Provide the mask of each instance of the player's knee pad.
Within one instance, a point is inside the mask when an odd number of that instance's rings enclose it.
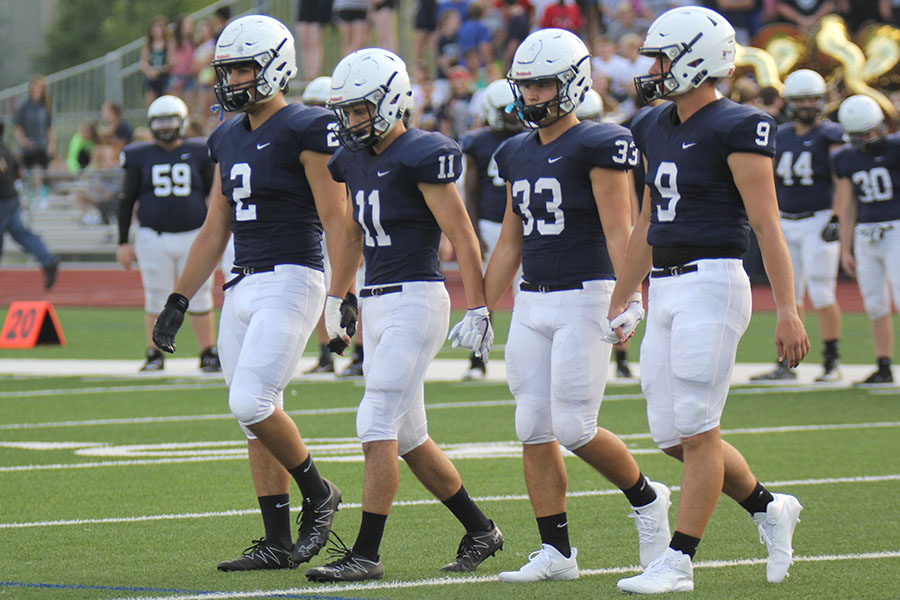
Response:
[[[524,444],[538,444],[551,442],[556,439],[552,432],[549,410],[545,411],[536,410],[535,404],[530,403],[521,403],[516,407],[515,418],[515,423],[517,438]]]
[[[189,314],[193,316],[199,316],[210,312],[214,307],[211,282],[213,281],[211,277],[197,292],[189,301]]]
[[[145,305],[144,309],[146,313],[153,315],[159,315],[162,311],[166,303],[170,291],[168,287],[154,285],[145,283],[144,291],[145,301]]]
[[[397,439],[394,420],[395,408],[388,403],[385,396],[371,394],[367,392],[364,396],[358,408],[356,421],[357,435],[363,443]]]
[[[597,434],[596,418],[591,419],[581,408],[581,403],[573,402],[566,402],[554,409],[552,418],[554,435],[561,445],[567,449],[573,451],[583,446],[592,440]]]
[[[232,389],[229,394],[229,407],[231,412],[240,424],[245,427],[261,422],[273,414],[276,406],[274,402],[260,398],[259,395],[247,390]]]
[[[836,302],[836,278],[829,277],[826,275],[817,275],[810,278],[807,287],[807,292],[814,309],[822,309],[832,305]]]
[[[399,456],[404,456],[417,448],[426,442],[428,438],[427,430],[423,432],[415,428],[407,428],[400,429],[397,435],[398,449]]]
[[[891,311],[891,304],[888,296],[880,291],[863,295],[863,300],[865,311],[869,319],[873,321],[888,315]]]

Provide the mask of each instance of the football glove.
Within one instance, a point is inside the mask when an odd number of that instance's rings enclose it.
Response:
[[[184,316],[188,308],[189,302],[185,296],[177,293],[173,293],[169,295],[163,310],[157,318],[154,327],[152,337],[154,344],[162,350],[171,353],[175,353],[175,337],[184,320]]]
[[[494,335],[489,318],[489,310],[483,306],[478,308],[467,310],[463,319],[451,329],[448,338],[453,348],[461,346],[471,349],[478,358],[486,359],[494,341]]]
[[[821,239],[826,242],[835,242],[839,240],[839,233],[840,229],[838,217],[833,215],[831,219],[826,225],[821,232]]]
[[[325,307],[325,323],[327,335],[331,338],[327,345],[329,351],[342,355],[348,345],[342,338],[343,334],[351,338],[355,333],[358,315],[358,308],[357,297],[349,291],[345,298],[341,299],[335,296],[327,296]]]
[[[631,339],[637,326],[643,319],[645,313],[641,302],[637,301],[630,301],[625,311],[611,320],[606,319],[605,322],[601,321],[602,336],[605,341],[614,344]],[[621,327],[624,338],[620,338],[616,334],[615,330]]]

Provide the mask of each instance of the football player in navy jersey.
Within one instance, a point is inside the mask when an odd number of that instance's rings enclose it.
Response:
[[[802,69],[789,74],[785,81],[784,95],[787,113],[792,120],[779,126],[776,135],[775,178],[782,227],[791,257],[794,277],[794,292],[801,317],[804,295],[807,291],[816,314],[823,343],[823,373],[814,379],[819,382],[838,381],[841,376],[839,368],[839,340],[841,333],[841,313],[836,298],[836,289],[840,250],[837,219],[832,204],[834,189],[829,153],[842,143],[843,131],[837,123],[821,119],[827,96],[827,86],[822,76],[812,70]],[[774,371],[751,377],[751,381],[795,379],[796,374],[781,360]]]
[[[190,248],[206,216],[208,195],[212,184],[214,167],[203,139],[185,139],[184,135],[189,111],[184,102],[176,96],[166,95],[155,100],[148,109],[148,126],[156,141],[133,143],[123,150],[120,161],[126,172],[118,217],[119,239],[117,261],[128,270],[137,257],[145,296],[145,325],[148,347],[142,371],[157,371],[164,368],[163,353],[152,343],[152,330],[156,319],[165,304],[167,293],[180,275]],[[205,372],[216,372],[222,370],[216,349],[212,291],[213,280],[210,276],[200,287],[192,299],[191,322],[200,350],[200,368]],[[136,202],[138,206],[137,218],[139,224],[133,248],[128,236]]]
[[[521,263],[524,272],[515,299],[505,356],[509,386],[516,402],[515,429],[523,448],[524,476],[542,545],[520,570],[499,573],[501,581],[520,582],[578,578],[577,549],[570,546],[566,505],[567,474],[560,446],[567,448],[622,490],[631,505],[639,535],[640,561],[647,564],[664,550],[669,536],[667,517],[670,493],[666,485],[646,479],[622,440],[596,423],[609,369],[611,346],[602,339],[601,327],[617,269],[621,265],[631,228],[629,169],[639,161],[630,132],[617,125],[579,121],[574,111],[590,87],[590,56],[583,42],[569,31],[545,28],[528,36],[517,49],[508,76],[515,95],[514,110],[529,130],[504,142],[494,154],[500,175],[507,183],[507,201],[500,236],[485,275],[485,291],[489,309],[493,307],[511,283]]]
[[[499,175],[493,155],[498,146],[509,137],[522,130],[521,123],[515,113],[504,110],[515,100],[506,80],[497,80],[487,86],[482,101],[482,111],[487,126],[466,132],[460,136],[460,145],[466,161],[464,183],[465,201],[467,210],[479,240],[483,261],[487,262],[498,239],[506,203],[506,184]],[[486,376],[486,365],[483,358],[472,353],[470,357],[470,367],[463,379],[469,380]]]
[[[332,282],[324,313],[329,334],[349,342],[339,308],[363,253],[365,257],[365,284],[359,292],[366,352],[364,358],[365,392],[357,412],[357,432],[363,444],[365,463],[361,526],[355,544],[334,561],[305,573],[312,582],[352,581],[381,578],[385,570],[378,554],[388,514],[398,486],[400,455],[423,485],[445,505],[466,529],[454,560],[440,569],[451,572],[474,571],[482,561],[503,547],[503,535],[470,498],[454,465],[428,435],[424,401],[424,378],[427,367],[443,343],[448,326],[450,302],[439,267],[438,250],[442,230],[455,247],[469,308],[463,321],[450,332],[454,345],[461,343],[483,356],[490,350],[493,335],[484,301],[481,261],[477,240],[454,182],[460,176],[461,154],[457,144],[442,134],[406,128],[401,118],[413,99],[406,66],[398,56],[384,49],[364,49],[343,57],[332,75],[331,105],[340,120],[339,135],[343,146],[328,163],[334,178],[346,183],[354,209],[345,222],[344,244],[333,263]]]
[[[779,223],[773,168],[775,122],[762,111],[717,98],[715,81],[733,74],[735,50],[734,29],[720,14],[702,7],[681,7],[663,13],[651,26],[640,52],[655,59],[648,75],[634,78],[637,91],[644,103],[666,97],[673,100],[642,109],[630,126],[646,164],[646,187],[641,216],[631,236],[625,260],[611,300],[608,326],[614,340],[630,337],[642,315],[628,300],[634,289],[650,271],[649,316],[641,347],[641,380],[652,438],[665,453],[685,462],[676,528],[666,551],[639,575],[618,581],[619,590],[634,593],[658,593],[693,590],[692,558],[722,491],[748,511],[768,549],[767,578],[771,583],[783,581],[792,560],[791,538],[802,506],[793,495],[773,494],[760,484],[739,452],[721,438],[719,427],[734,365],[737,345],[751,317],[751,290],[740,258],[749,246],[749,225],[755,230],[777,305],[775,340],[779,355],[795,367],[809,350],[809,342],[796,307],[789,253]]]
[[[878,369],[856,385],[892,385],[894,380],[891,369],[894,340],[891,304],[891,294],[895,305],[900,299],[900,194],[900,134],[885,135],[884,117],[880,106],[869,96],[855,95],[843,101],[838,112],[839,123],[852,141],[834,153],[832,160],[837,178],[837,204],[841,207],[840,222],[841,259],[845,272],[857,278],[865,309],[870,320]]]
[[[252,15],[233,20],[220,34],[212,63],[217,73],[216,95],[222,109],[239,114],[221,124],[207,140],[211,158],[217,163],[208,214],[192,248],[184,270],[155,326],[153,337],[160,349],[175,352],[175,335],[189,304],[187,300],[214,270],[232,233],[236,252],[232,276],[227,282],[218,340],[223,371],[229,388],[229,407],[247,437],[250,467],[266,533],[238,558],[218,564],[221,571],[292,568],[311,559],[324,546],[342,495],[337,487],[320,476],[293,420],[283,411],[283,394],[325,303],[321,241],[323,225],[332,240],[338,239],[346,206],[345,190],[328,174],[327,161],[338,145],[332,113],[324,108],[287,104],[283,93],[296,71],[293,35],[282,23],[268,16]],[[291,477],[296,481],[303,497],[297,542],[292,544],[288,494]]]

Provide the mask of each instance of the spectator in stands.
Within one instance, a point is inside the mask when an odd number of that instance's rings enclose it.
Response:
[[[869,23],[890,23],[892,19],[891,1],[881,0],[841,0],[837,0],[837,7],[844,19],[851,36],[859,32],[862,26]]]
[[[140,68],[145,76],[145,100],[148,105],[167,91],[169,84],[169,73],[172,66],[174,54],[174,44],[167,29],[168,21],[163,15],[152,18],[148,26],[145,42],[141,50],[140,61]]]
[[[505,69],[508,69],[511,64],[515,51],[521,43],[528,36],[531,27],[530,16],[528,12],[518,0],[503,0],[505,5],[505,17],[506,25],[505,34],[502,43],[501,55],[503,59]]]
[[[469,0],[440,0],[437,5],[437,12],[438,16],[448,10],[454,10],[459,13],[461,20],[465,20],[468,16]]]
[[[32,186],[38,191],[43,199],[47,196],[48,190],[43,184],[43,174],[56,154],[56,141],[52,123],[50,103],[47,97],[45,79],[41,76],[35,76],[29,82],[27,99],[16,110],[14,118],[14,133],[21,152],[22,168],[32,170]]]
[[[424,64],[426,47],[433,47],[437,22],[437,4],[436,0],[418,0],[417,8],[414,21],[415,36],[414,49],[415,64]]]
[[[762,0],[714,0],[712,8],[721,14],[731,23],[735,30],[736,43],[749,46],[750,40],[758,28],[759,19],[762,8]]]
[[[374,0],[372,6],[372,22],[375,30],[376,38],[376,46],[393,51],[397,49],[395,26],[395,3],[399,0]]]
[[[627,85],[627,82],[633,82],[634,77],[647,74],[654,62],[652,58],[640,55],[638,51],[642,43],[643,37],[637,34],[625,34],[618,43],[619,54],[628,61],[629,68],[625,72],[625,80],[618,82],[625,92],[626,96],[619,108],[631,117],[638,107],[638,102],[634,85]]]
[[[453,10],[446,10],[438,14],[436,49],[435,54],[437,66],[437,79],[447,79],[450,69],[458,64],[462,58],[459,42],[459,31],[462,21],[459,11]]]
[[[44,289],[50,289],[55,284],[59,261],[47,248],[38,236],[31,232],[24,224],[21,217],[21,207],[15,183],[21,176],[20,166],[12,152],[2,141],[5,127],[4,123],[0,120],[0,242],[5,232],[9,232],[13,239],[40,262],[44,275]]]
[[[231,19],[231,7],[227,5],[219,7],[215,12],[214,17],[213,28],[215,40],[217,40],[222,31],[227,25]]]
[[[593,50],[591,61],[592,74],[601,73],[610,80],[609,90],[620,101],[627,96],[626,87],[633,87],[633,83],[629,85],[632,69],[629,61],[617,53],[617,46],[608,35],[603,35],[598,38]]]
[[[101,108],[101,124],[99,128],[99,134],[101,142],[112,146],[119,152],[129,143],[132,141],[133,134],[131,126],[126,122],[122,120],[122,109],[119,104],[111,101],[106,101]]]
[[[606,33],[613,41],[620,42],[624,36],[631,34],[638,36],[642,39],[649,26],[649,22],[639,14],[634,5],[628,0],[622,0],[618,4],[612,20],[607,23],[607,28]]]
[[[583,17],[580,6],[572,0],[559,0],[556,2],[546,7],[540,24],[541,28],[558,28],[567,30],[577,35],[583,25]]]
[[[471,77],[467,68],[463,66],[456,66],[451,68],[448,74],[448,80],[450,84],[450,97],[440,110],[438,114],[441,132],[457,141],[460,135],[472,128],[474,121],[473,116],[469,109],[473,95],[473,89]]]
[[[342,53],[345,55],[362,48],[367,45],[366,40],[368,36],[368,18],[369,0],[334,0],[333,8],[342,40]]]
[[[85,121],[80,125],[78,130],[71,138],[68,148],[66,163],[68,170],[73,173],[81,171],[88,167],[92,160],[92,154],[95,146],[100,140],[95,122],[91,121]]]
[[[784,100],[780,93],[776,88],[769,86],[760,89],[759,96],[757,100],[757,107],[765,112],[775,119],[776,123],[780,125],[788,120],[783,113],[784,105]]]
[[[296,31],[296,40],[302,44],[301,56],[303,61],[300,76],[305,79],[312,80],[320,75],[324,56],[323,29],[332,22],[332,0],[299,0],[299,13]]]
[[[195,69],[193,60],[195,48],[194,31],[194,23],[188,15],[181,15],[175,20],[173,40],[173,54],[171,70],[169,92],[184,99],[188,106],[193,106],[195,102],[197,79],[197,73]]]
[[[210,107],[216,103],[213,87],[216,79],[215,72],[211,64],[215,49],[216,37],[213,23],[209,20],[201,20],[197,24],[196,44],[193,57],[193,68],[197,75],[197,90],[195,102],[191,111],[203,115],[210,115]]]
[[[811,30],[820,19],[827,14],[835,12],[836,6],[834,0],[775,0],[775,20],[791,23],[805,30]]]
[[[484,13],[484,7],[478,2],[473,2],[468,8],[468,15],[459,28],[458,35],[459,52],[461,57],[465,57],[470,50],[476,50],[480,68],[486,65],[494,60],[494,53],[492,45],[492,32],[482,20]]]
[[[119,204],[118,199],[122,186],[122,173],[118,168],[120,151],[110,145],[100,144],[95,147],[83,184],[75,193],[75,200],[81,211],[82,223],[87,225],[110,224],[115,221]]]

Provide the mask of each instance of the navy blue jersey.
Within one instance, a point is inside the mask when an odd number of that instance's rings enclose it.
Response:
[[[353,217],[362,229],[364,235],[365,285],[378,285],[408,281],[426,281],[443,280],[438,257],[441,230],[418,187],[419,183],[437,184],[454,182],[460,175],[462,155],[458,145],[444,134],[410,129],[392,142],[384,152],[375,154],[366,150],[352,152],[342,148],[335,153],[328,165],[334,179],[346,183],[354,205]]]
[[[776,124],[770,116],[757,109],[737,104],[727,99],[720,99],[704,106],[684,123],[676,124],[676,109],[674,103],[668,102],[642,109],[631,123],[635,141],[647,160],[646,185],[650,188],[652,206],[648,242],[651,246],[712,248],[717,247],[733,247],[744,253],[749,246],[749,225],[741,196],[735,184],[727,159],[731,153],[758,153],[771,157],[775,154]]]
[[[210,186],[204,180],[204,170],[208,173],[212,166],[205,144],[205,139],[193,137],[169,152],[155,143],[139,142],[125,146],[119,162],[125,169],[139,171],[139,179],[137,219],[141,226],[148,227],[160,232],[179,232],[197,229],[203,224],[207,211],[206,201]]]
[[[247,115],[239,115],[221,124],[210,136],[208,144],[211,156],[220,166],[223,193],[234,210],[231,228],[234,235],[235,266],[262,266],[282,264],[297,264],[323,271],[321,243],[322,228],[311,189],[299,157],[304,150],[331,154],[340,146],[334,131],[335,118],[332,112],[323,108],[289,104],[274,114],[257,130],[250,130]]]
[[[858,203],[858,223],[869,223],[896,220],[900,219],[900,157],[900,132],[886,136],[884,144],[880,151],[872,153],[860,151],[848,144],[836,150],[832,156],[834,171],[838,177],[851,179],[855,197]]]
[[[509,133],[496,131],[488,127],[484,127],[473,131],[466,132],[460,136],[460,143],[463,153],[473,158],[478,167],[480,201],[479,206],[479,218],[499,223],[503,221],[507,199],[506,183],[499,175],[497,164],[493,156],[495,151],[501,143],[510,137]]]
[[[776,135],[775,181],[780,212],[791,214],[807,213],[832,208],[833,182],[829,155],[832,146],[842,143],[843,131],[840,125],[831,121],[821,121],[803,136],[796,134],[794,122],[785,123],[779,126]]]
[[[611,279],[615,276],[605,243],[605,239],[590,179],[590,171],[595,167],[620,170],[627,170],[637,164],[639,157],[630,132],[621,126],[588,121],[579,123],[548,144],[542,146],[537,131],[524,132],[513,137],[502,144],[495,154],[501,177],[511,184],[512,209],[523,221],[522,265],[524,280],[533,283],[551,285],[598,279]]]

